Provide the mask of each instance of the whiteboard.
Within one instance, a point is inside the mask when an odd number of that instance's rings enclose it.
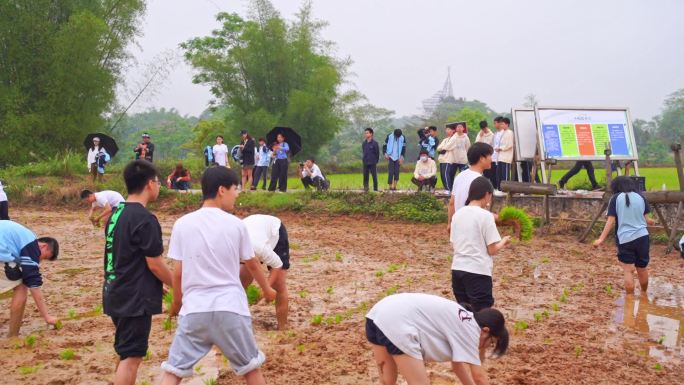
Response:
[[[533,160],[536,152],[537,144],[537,127],[535,111],[533,109],[513,108],[511,112],[513,123],[513,129],[515,137],[516,160]]]
[[[538,138],[540,146],[542,159],[571,160],[605,160],[604,149],[611,148],[611,159],[618,160],[638,160],[636,144],[628,108],[591,108],[535,107]]]

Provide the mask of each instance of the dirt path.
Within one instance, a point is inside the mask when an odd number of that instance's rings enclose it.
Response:
[[[512,337],[508,355],[486,362],[492,384],[684,384],[684,261],[673,253],[663,258],[663,246],[652,247],[652,284],[647,298],[624,298],[620,272],[611,245],[597,251],[575,242],[570,225],[556,224],[549,234],[537,236],[531,243],[513,246],[496,259],[494,275],[496,306],[506,313]],[[284,219],[291,239],[292,266],[289,279],[292,330],[285,332],[275,332],[274,307],[262,304],[251,307],[259,346],[268,356],[263,372],[270,384],[377,384],[376,371],[363,334],[364,312],[383,295],[411,291],[426,292],[452,298],[450,286],[450,250],[444,225],[397,224],[381,219],[285,215]],[[44,263],[45,292],[51,313],[63,319],[63,330],[47,330],[30,299],[20,339],[0,339],[0,376],[6,384],[108,384],[114,371],[113,327],[109,318],[100,314],[103,238],[101,230],[93,229],[80,212],[51,212],[13,209],[12,216],[38,233],[57,236],[62,243],[61,259],[55,263]],[[173,337],[173,330],[164,330],[164,315],[154,317],[149,356],[143,363],[138,383],[154,384]],[[221,356],[211,356],[199,364],[194,384],[219,376],[218,384],[237,383]],[[429,365],[434,384],[456,383],[446,364]],[[7,332],[9,299],[0,299],[0,334]],[[166,243],[177,216],[160,214]],[[67,348],[76,353],[73,360],[59,359]],[[321,325],[311,325],[319,315]],[[31,346],[28,334],[37,337]]]

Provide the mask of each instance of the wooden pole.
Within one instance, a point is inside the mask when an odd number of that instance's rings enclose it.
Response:
[[[673,151],[675,164],[676,165],[679,183],[680,190],[684,190],[684,169],[682,168],[681,151],[681,144],[677,143],[671,145],[671,150]]]
[[[657,203],[653,203],[652,205],[657,215],[659,220],[665,231],[668,235],[670,234],[670,230],[668,224],[663,215],[658,204]],[[651,203],[651,201],[647,199],[648,202]]]
[[[670,232],[667,249],[666,250],[666,254],[669,254],[671,252],[673,247],[675,243],[675,238],[677,230],[679,224],[679,220],[682,210],[684,202],[679,201],[678,207],[673,225]]]
[[[534,195],[555,195],[557,191],[556,185],[552,184],[531,183],[527,183],[510,181],[502,181],[500,185],[501,191],[509,193],[520,193]]]
[[[606,186],[605,191],[600,209],[595,215],[589,226],[585,230],[582,234],[578,239],[579,242],[583,242],[587,237],[591,231],[593,227],[600,217],[606,210],[611,196],[611,187],[610,187],[612,180],[611,164],[610,157],[612,153],[608,143],[606,144],[606,148],[604,151],[605,156],[606,178]]]

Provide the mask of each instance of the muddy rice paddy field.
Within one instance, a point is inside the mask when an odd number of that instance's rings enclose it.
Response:
[[[516,244],[494,259],[494,305],[506,314],[512,341],[507,356],[484,363],[492,384],[683,384],[684,376],[684,260],[675,252],[664,256],[664,245],[652,245],[651,285],[647,295],[624,296],[620,271],[611,242],[597,250],[574,240],[580,229],[569,223],[558,222],[529,242]],[[452,298],[450,279],[450,248],[445,225],[423,225],[360,217],[336,217],[286,214],[282,216],[290,234],[292,266],[288,275],[291,331],[277,332],[273,306],[262,303],[251,306],[258,344],[268,357],[263,372],[269,384],[377,384],[377,372],[364,335],[364,314],[379,298],[398,292],[425,292]],[[61,258],[56,262],[43,262],[44,291],[51,314],[63,320],[62,330],[48,330],[30,298],[19,339],[0,338],[0,384],[111,384],[117,358],[112,346],[114,329],[110,319],[100,313],[104,239],[101,230],[93,228],[82,212],[12,208],[11,216],[41,235],[53,235],[61,241]],[[137,384],[156,384],[160,376],[159,364],[165,359],[172,340],[174,324],[160,314],[153,319],[149,353],[141,367]],[[231,372],[219,352],[213,352],[195,368],[196,376],[182,383],[205,384],[216,378],[218,384],[242,383]],[[447,364],[429,364],[433,385],[458,383]],[[0,298],[0,334],[7,334],[9,300],[6,294]],[[173,222],[181,215],[158,214],[167,243]]]

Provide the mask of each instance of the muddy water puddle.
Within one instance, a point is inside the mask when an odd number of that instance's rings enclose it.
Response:
[[[616,302],[616,309],[614,322],[636,331],[643,337],[643,341],[636,348],[661,361],[669,361],[675,357],[684,358],[684,285],[676,284],[664,280],[652,279],[647,295],[623,295]]]

